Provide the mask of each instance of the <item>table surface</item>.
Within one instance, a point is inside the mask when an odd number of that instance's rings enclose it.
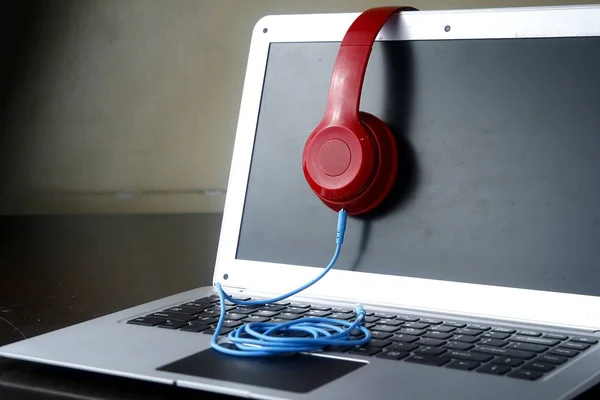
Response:
[[[0,345],[4,345],[177,293],[211,283],[221,223],[222,214],[190,214],[186,215],[140,215],[30,216],[0,217]],[[84,398],[88,399],[175,398],[198,398],[198,392],[174,387],[9,360],[0,358],[0,398]]]
[[[190,215],[39,216],[0,217],[0,336],[0,345],[7,344],[197,287],[210,284],[215,260],[222,216],[218,214],[194,214]],[[24,362],[0,359],[0,399],[44,399],[48,398],[125,399],[199,398],[198,391]],[[600,399],[600,387],[584,396],[593,399]],[[226,398],[213,395],[209,398]]]

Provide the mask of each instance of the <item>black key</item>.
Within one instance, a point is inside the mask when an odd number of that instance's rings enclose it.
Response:
[[[288,320],[294,320],[298,319],[302,317],[302,315],[292,313],[288,313],[286,312],[278,315],[278,319]]]
[[[526,351],[503,348],[488,346],[476,346],[472,351],[491,355],[502,356],[510,358],[519,358],[527,360],[532,358],[537,354],[530,352]]]
[[[421,329],[425,329],[429,327],[429,326],[430,325],[419,322],[408,322],[404,324],[403,327],[408,328]],[[381,324],[381,321],[380,322]]]
[[[281,301],[274,303],[277,305],[284,306],[288,306],[292,303],[285,301]]]
[[[217,318],[220,316],[220,312],[218,311],[205,311],[201,313],[196,315],[197,318],[202,318],[206,317],[211,318],[209,317]]]
[[[545,338],[526,336],[517,335],[510,338],[509,341],[513,342],[517,342],[535,344],[547,346],[554,346],[561,341],[555,339]]]
[[[327,306],[317,306],[313,305],[311,308],[311,309],[319,311],[332,311],[332,308]],[[351,309],[350,313],[352,311]]]
[[[434,331],[429,331],[423,335],[423,337],[432,338],[438,339],[445,340],[453,336],[454,335],[442,332]]]
[[[397,351],[410,352],[416,350],[419,346],[414,344],[404,343],[397,343],[388,348],[388,351]]]
[[[355,354],[359,355],[372,356],[377,354],[383,351],[379,348],[371,347],[357,347],[349,351],[350,354]]]
[[[236,300],[241,301],[248,301],[252,298],[244,295],[239,294],[241,295],[231,295],[230,297]]]
[[[446,343],[446,341],[438,339],[424,338],[418,343],[419,345],[433,347],[437,347],[441,346]]]
[[[201,309],[203,310],[213,306],[213,304],[197,302],[190,302],[182,305],[179,307],[189,307],[194,308]]]
[[[270,319],[266,317],[254,316],[256,315],[251,315],[246,318],[242,321],[249,323],[256,322],[265,322],[269,320]]]
[[[375,357],[380,358],[395,360],[400,360],[408,356],[410,354],[406,352],[394,351],[385,351],[380,353]]]
[[[512,334],[516,332],[516,330],[508,328],[494,328],[493,331],[496,332],[508,334]]]
[[[542,336],[542,333],[540,332],[529,330],[521,330],[523,331],[519,331],[519,335],[527,336],[538,337]]]
[[[253,316],[266,317],[272,317],[278,314],[280,314],[279,313],[275,311],[265,310],[261,310],[252,314]]]
[[[480,363],[472,361],[457,360],[447,365],[447,368],[450,368],[462,370],[472,370],[476,368],[480,365]]]
[[[503,340],[494,339],[486,338],[482,338],[478,343],[478,344],[483,345],[498,347],[503,347],[509,343]]]
[[[456,342],[448,342],[444,347],[451,350],[468,350],[474,347],[474,345],[468,343]]]
[[[571,338],[571,342],[575,342],[584,343],[588,344],[593,345],[598,343],[598,339],[594,337],[588,337],[576,336]]]
[[[149,317],[153,317],[167,319],[165,320],[180,321],[187,322],[192,320],[196,318],[195,316],[187,314],[183,314],[166,312],[157,312],[147,316]]]
[[[546,346],[516,342],[514,342],[509,344],[505,347],[508,349],[521,350],[531,352],[535,352],[540,353],[544,352],[548,350],[548,347]]]
[[[412,343],[420,339],[419,338],[419,337],[411,335],[401,334],[397,334],[395,335],[388,340],[390,340],[394,342],[407,343]]]
[[[560,356],[550,354],[546,354],[541,356],[537,359],[537,361],[546,363],[550,363],[558,365],[560,365],[564,363],[568,360],[568,358]]]
[[[557,348],[552,349],[547,353],[554,355],[556,355],[566,357],[573,357],[578,355],[579,353],[578,351],[570,349],[559,347]]]
[[[510,371],[512,369],[508,366],[504,365],[490,364],[488,364],[481,367],[476,370],[477,372],[495,375],[503,375]]]
[[[372,330],[377,331],[386,332],[390,332],[392,333],[397,331],[401,328],[394,326],[377,325],[373,327]]]
[[[219,305],[217,305],[206,309],[206,311],[220,311],[221,309]],[[236,306],[231,306],[233,305],[227,306],[226,304],[225,309],[227,311],[228,311],[232,310],[236,308]]]
[[[329,311],[323,311],[311,310],[304,314],[305,317],[327,317],[331,314],[333,314]]]
[[[286,323],[290,321],[288,320],[278,318],[273,318],[269,321],[267,322],[277,324]]]
[[[166,318],[145,317],[140,317],[127,321],[128,324],[140,325],[145,326],[155,326],[163,323],[166,322]]]
[[[407,322],[416,322],[420,319],[414,317],[406,316],[397,316],[396,319]]]
[[[455,328],[450,326],[442,325],[440,326],[434,326],[430,328],[430,331],[435,331],[449,333],[447,332],[452,332],[457,329]]]
[[[387,313],[375,313],[374,316],[378,318],[385,319],[395,319],[396,317],[396,315]]]
[[[507,376],[519,379],[530,380],[530,381],[540,379],[543,375],[541,372],[537,371],[533,371],[529,370],[519,369],[519,370],[511,372],[511,373],[507,375]]]
[[[248,316],[245,314],[231,313],[227,313],[224,317],[228,320],[240,320],[245,318]]]
[[[480,330],[471,329],[467,328],[462,328],[464,329],[459,329],[454,332],[456,335],[460,335],[475,336],[479,335],[484,332]]]
[[[394,326],[399,326],[403,324],[404,324],[404,322],[399,320],[382,319],[377,322],[377,324],[383,325]]]
[[[590,346],[590,345],[582,343],[572,342],[566,342],[561,344],[561,347],[578,350],[581,351],[587,350]]]
[[[269,304],[263,307],[265,310],[274,311],[281,311],[286,309],[286,307],[282,305],[273,304]]]
[[[371,337],[375,339],[387,339],[391,337],[392,335],[391,333],[376,331],[371,331]],[[361,334],[362,336],[362,333]]]
[[[300,314],[302,314],[306,313],[310,310],[307,308],[290,307],[285,310],[285,312],[289,313]],[[316,310],[315,310],[315,312],[320,312]]]
[[[219,302],[219,296],[217,295],[213,295],[211,296],[205,297],[197,300],[194,302],[207,303],[214,303]]]
[[[374,323],[380,320],[381,319],[373,316],[369,316],[364,318],[365,322],[372,323]]]
[[[355,315],[354,314],[346,313],[335,313],[328,316],[328,318],[329,318],[341,320],[349,320],[355,317]],[[325,311],[320,311],[323,312]]]
[[[444,325],[449,326],[456,328],[462,328],[466,327],[466,324],[457,322],[445,322]]]
[[[171,312],[175,313],[188,314],[192,315],[201,313],[201,312],[205,310],[203,308],[193,307],[186,307],[183,306],[179,307],[172,307],[168,309],[164,310],[164,312]]]
[[[465,351],[455,351],[451,350],[446,353],[446,357],[450,357],[454,359],[466,360],[480,362],[486,362],[492,359],[493,357],[489,355],[485,354]]]
[[[483,331],[488,331],[492,328],[491,327],[483,325],[476,324],[472,324],[466,327],[469,329],[471,329]]]
[[[229,320],[225,320],[224,322],[223,320],[223,327],[231,328],[235,328],[239,326],[243,325],[243,323],[238,321]],[[257,321],[252,321],[255,322]]]
[[[523,360],[518,358],[500,357],[496,357],[492,362],[493,364],[506,365],[510,366],[511,367],[516,367],[520,365],[524,362]]]
[[[211,329],[211,325],[197,324],[190,324],[180,329],[181,331],[194,332],[202,332],[206,330]]]
[[[338,313],[342,314],[347,313],[353,313],[354,310],[347,308],[334,308],[336,307],[329,309],[334,313]],[[316,310],[315,306],[314,308],[313,306],[312,309]],[[327,310],[319,310],[322,311],[329,311]]]
[[[476,337],[475,336],[463,335],[457,335],[452,337],[452,340],[455,341],[463,342],[468,343],[474,343],[480,340]]]
[[[501,333],[497,332],[486,332],[481,335],[482,338],[487,338],[494,339],[503,340],[511,336],[510,334]]]
[[[423,334],[427,331],[418,329],[410,328],[401,328],[397,333],[408,335],[418,336]]]
[[[555,334],[551,333],[549,334],[545,334],[544,337],[547,338],[551,339],[560,340],[560,341],[568,339],[568,336],[560,334]]]
[[[249,314],[253,313],[257,311],[257,308],[253,307],[238,307],[235,309],[235,313],[245,314]]]
[[[371,339],[368,344],[369,347],[383,348],[389,346],[392,342],[384,340],[376,339]]]
[[[301,308],[308,309],[312,306],[310,304],[296,303],[292,303],[288,306],[294,308]]]
[[[193,323],[197,323],[209,325],[216,323],[218,319],[217,317],[201,317],[191,321],[189,322]],[[247,316],[243,315],[244,318]]]
[[[235,329],[231,328],[222,328],[220,332],[220,336],[223,336],[228,334]],[[210,329],[202,331],[203,334],[209,334],[211,335],[215,333],[215,329],[211,327]]]
[[[442,324],[442,322],[441,320],[431,319],[422,319],[419,321],[425,324],[432,325],[438,325]]]
[[[533,370],[543,372],[549,372],[553,370],[556,366],[553,364],[545,363],[536,361],[532,361],[532,362],[527,363],[522,367],[525,369],[529,370]]]
[[[377,325],[373,323],[365,323],[364,326],[367,329],[371,329],[375,326]]]
[[[407,362],[422,364],[436,366],[441,366],[448,363],[450,360],[449,358],[436,356],[422,355],[414,355],[404,360]]]
[[[438,347],[423,347],[416,351],[415,350],[415,354],[425,355],[438,356],[446,352],[446,350]]]
[[[169,320],[157,326],[160,328],[171,329],[178,329],[188,324],[186,323],[188,322],[178,321]]]

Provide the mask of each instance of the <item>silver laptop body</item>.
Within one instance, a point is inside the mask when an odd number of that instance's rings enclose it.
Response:
[[[209,349],[210,334],[137,325],[126,322],[148,315],[208,298],[216,293],[212,287],[205,287],[158,300],[0,348],[1,356],[249,398],[264,399],[354,399],[377,398],[438,399],[470,398],[501,399],[570,399],[597,383],[600,370],[600,346],[594,343],[600,323],[600,296],[538,290],[428,278],[340,269],[335,269],[320,282],[289,301],[295,303],[350,308],[361,302],[371,313],[391,314],[402,325],[414,321],[428,322],[430,327],[443,326],[439,321],[450,321],[449,329],[481,329],[475,342],[466,345],[482,346],[497,333],[532,338],[518,343],[574,350],[577,356],[546,351],[546,366],[553,359],[557,362],[537,380],[517,379],[504,374],[480,373],[476,369],[501,355],[493,355],[473,368],[463,362],[464,369],[415,363],[343,351],[308,355],[283,365],[276,359],[242,360],[220,355]],[[229,294],[264,298],[284,293],[310,280],[319,272],[319,267],[243,259],[237,256],[250,172],[254,146],[265,84],[268,75],[270,50],[274,44],[339,43],[357,14],[267,16],[257,23],[253,32],[235,142],[214,278]],[[511,40],[600,36],[600,6],[488,10],[424,11],[405,13],[389,21],[378,36],[378,43],[390,41],[456,41],[486,39]],[[302,237],[311,236],[311,226],[299,214],[292,214],[299,221],[289,232],[304,253]],[[315,200],[311,207],[326,218],[333,234],[328,244],[333,252],[335,215]],[[311,115],[305,126],[290,134],[301,144],[319,119]],[[342,251],[355,252],[356,242],[351,233],[360,229],[360,222],[348,220],[349,239]],[[387,80],[371,70],[365,83]],[[296,163],[300,171],[300,154],[288,154]],[[541,356],[536,355],[519,363],[535,363]],[[332,60],[324,60],[324,70],[331,71]],[[311,77],[306,77],[305,91],[311,91]],[[294,189],[309,192],[308,185]],[[567,341],[575,345],[561,348]],[[286,150],[273,146],[273,152]],[[329,258],[320,261],[325,267]],[[405,262],[399,254],[398,264]]]

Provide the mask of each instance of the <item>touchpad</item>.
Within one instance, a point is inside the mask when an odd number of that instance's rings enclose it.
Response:
[[[325,384],[341,377],[366,365],[364,362],[345,360],[330,357],[299,354],[295,355],[258,358],[229,356],[218,352],[211,348],[158,368],[157,370],[219,380],[264,387],[279,390],[304,393],[314,390]]]

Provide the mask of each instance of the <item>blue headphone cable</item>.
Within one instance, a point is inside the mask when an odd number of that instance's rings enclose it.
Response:
[[[249,357],[261,357],[317,351],[329,346],[335,347],[342,346],[359,346],[367,344],[371,337],[370,333],[363,324],[366,312],[362,305],[356,306],[356,318],[353,322],[323,317],[305,317],[283,323],[253,322],[242,325],[227,335],[228,345],[218,341],[226,315],[225,301],[242,306],[261,306],[278,302],[294,295],[313,285],[326,275],[334,266],[340,254],[346,228],[347,214],[345,210],[341,210],[338,215],[336,242],[336,248],[333,256],[328,266],[314,279],[302,286],[290,292],[271,299],[252,301],[244,301],[233,298],[224,292],[219,282],[215,285],[219,295],[220,309],[220,314],[218,322],[211,340],[211,347],[216,350],[227,355]],[[358,338],[350,337],[356,330],[362,333]],[[297,337],[300,332],[305,337]]]

